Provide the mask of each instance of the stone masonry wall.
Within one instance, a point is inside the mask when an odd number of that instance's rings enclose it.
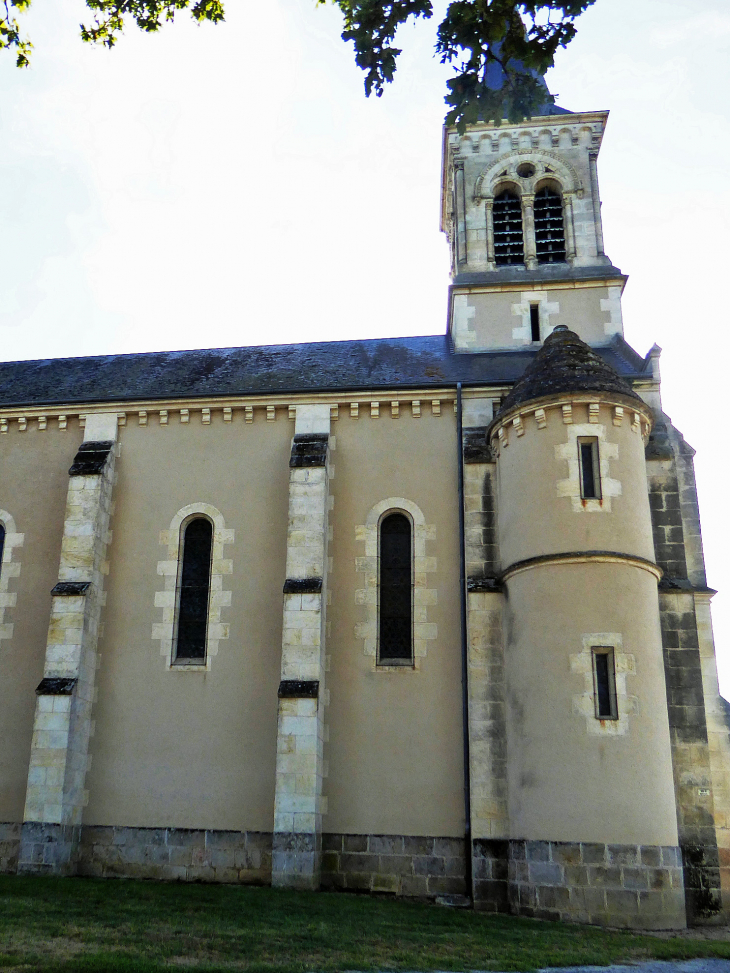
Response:
[[[131,877],[151,879],[269,885],[271,881],[271,858],[272,838],[271,833],[161,828],[106,827],[88,826],[83,828],[78,853],[78,874],[99,877]]]
[[[671,847],[512,840],[484,842],[475,847],[476,876],[489,885],[489,892],[483,896],[479,907],[487,911],[504,912],[538,918],[634,928],[683,928],[685,921],[683,879],[679,848]]]
[[[647,474],[656,559],[665,574],[658,591],[679,839],[683,857],[687,915],[690,925],[717,919],[722,906],[714,788],[714,777],[721,778],[719,765],[713,769],[708,732],[706,704],[713,713],[717,709],[718,695],[713,645],[706,645],[701,658],[696,599],[707,592],[700,530],[699,513],[691,450],[664,415],[659,416],[647,448]],[[722,764],[716,753],[715,764]]]
[[[17,870],[21,827],[21,823],[4,822],[0,824],[0,874],[14,874]]]
[[[464,839],[393,835],[367,835],[323,834],[322,884],[323,888],[391,893],[398,895],[426,898],[442,895],[465,895],[465,878]]]

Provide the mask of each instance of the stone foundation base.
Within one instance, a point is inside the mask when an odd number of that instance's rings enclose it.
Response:
[[[642,929],[677,929],[686,927],[683,873],[680,849],[675,847],[513,840],[475,840],[473,864],[475,907],[486,911],[503,912],[538,918]]]
[[[271,835],[267,833],[192,829],[85,826],[82,831],[78,859],[78,874],[101,877],[129,877],[170,880],[252,884],[269,884],[271,880]]]
[[[465,894],[465,880],[464,840],[460,838],[416,837],[389,835],[368,835],[324,834],[323,839],[322,888],[394,893],[398,895],[433,898],[439,895]]]
[[[21,823],[8,823],[4,822],[0,824],[0,873],[5,874],[16,874],[18,866],[21,828]]]
[[[272,865],[272,885],[276,887],[305,890],[316,890],[320,887],[322,834],[314,833],[291,834],[275,832],[273,836]]]
[[[81,830],[80,826],[33,822],[24,822],[21,827],[17,870],[18,874],[36,874],[71,875],[76,874],[78,850]]]
[[[60,874],[272,885],[309,889],[322,888],[386,893],[423,898],[466,894],[464,838],[345,834],[299,835],[184,829],[86,826],[82,828],[30,823],[23,824],[0,824],[0,871],[30,874]],[[540,841],[475,839],[472,858],[474,904],[476,909],[548,919],[639,929],[677,929],[686,927],[685,894],[681,852],[677,847]]]

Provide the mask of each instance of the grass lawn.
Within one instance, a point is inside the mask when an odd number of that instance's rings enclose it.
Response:
[[[686,958],[710,956],[730,959],[730,942],[647,937],[509,917],[496,917],[424,904],[337,893],[296,893],[264,888],[82,879],[22,878],[0,876],[0,971],[133,971],[137,973],[178,970],[284,973],[303,971],[388,970],[528,970],[547,965],[600,964],[628,960]]]

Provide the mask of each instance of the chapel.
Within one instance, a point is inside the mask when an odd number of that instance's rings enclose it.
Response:
[[[0,870],[10,873],[152,878],[366,891],[470,903],[477,909],[614,926],[673,929],[723,919],[730,906],[730,739],[725,702],[719,694],[691,448],[662,409],[658,345],[642,358],[624,338],[621,303],[627,277],[604,252],[597,164],[608,112],[570,112],[547,104],[541,115],[515,123],[477,123],[443,133],[441,213],[452,256],[446,333],[420,337],[164,352],[0,364]]]

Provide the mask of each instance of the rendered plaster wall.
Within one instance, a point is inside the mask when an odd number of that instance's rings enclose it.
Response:
[[[507,696],[509,810],[511,835],[529,839],[676,846],[678,841],[665,687],[655,579],[649,572],[626,563],[551,564],[518,573],[508,580],[504,622]],[[590,646],[614,645],[619,721],[603,721],[594,718]]]
[[[547,287],[539,283],[514,285],[509,289],[490,290],[474,288],[458,288],[452,292],[450,312],[450,329],[457,351],[474,352],[506,348],[512,349],[533,345],[530,324],[530,304],[539,306],[541,341],[559,324],[566,325],[585,341],[593,345],[604,344],[622,330],[621,307],[621,285],[595,282],[589,285],[576,286],[568,284]]]
[[[0,506],[13,516],[17,532],[24,535],[23,545],[13,550],[12,565],[20,564],[20,573],[8,579],[8,593],[17,595],[15,604],[5,608],[3,625],[13,625],[10,637],[0,639],[0,732],[4,741],[0,756],[0,822],[21,822],[23,817],[36,697],[34,691],[42,677],[51,604],[50,592],[57,580],[70,466],[84,435],[77,423],[70,421],[64,431],[49,422],[47,428],[39,429],[37,421],[30,421],[23,432],[14,422],[8,432],[0,435]]]
[[[573,402],[568,425],[561,406],[545,408],[546,427],[541,429],[532,415],[523,416],[524,435],[519,436],[512,425],[507,430],[508,445],[501,446],[497,469],[497,500],[500,554],[503,569],[520,560],[547,554],[590,550],[615,551],[654,560],[654,550],[647,492],[643,439],[632,422],[632,414],[627,407],[620,426],[613,425],[614,410],[610,403],[601,402],[596,423],[590,423],[588,405]],[[581,502],[579,493],[577,437],[598,437],[603,499]]]
[[[340,407],[340,419],[333,427],[337,448],[332,452],[334,505],[329,517],[332,530],[329,623],[329,704],[326,714],[325,760],[329,771],[323,785],[329,808],[323,822],[324,833],[460,837],[464,834],[458,581],[459,572],[456,420],[451,403],[434,416],[426,406],[416,418],[410,406],[401,405],[397,419],[382,406],[377,419],[361,408],[355,420]],[[429,528],[425,561],[417,564],[416,573],[433,594],[427,609],[428,625],[425,654],[416,658],[417,668],[377,669],[375,656],[368,654],[368,639],[357,636],[355,628],[367,622],[368,608],[356,592],[366,590],[358,566],[365,554],[364,526],[373,507],[389,498],[402,498],[418,506]]]
[[[238,418],[227,424],[216,411],[207,425],[193,410],[186,425],[171,416],[169,424],[161,427],[154,415],[143,428],[133,419],[120,429],[121,454],[117,462],[118,480],[103,635],[99,644],[98,696],[94,708],[95,732],[91,742],[92,763],[87,779],[90,797],[83,824],[167,828],[272,831],[277,721],[277,688],[280,676],[282,587],[285,576],[288,465],[293,424],[282,416],[273,423],[257,416],[251,425]],[[180,509],[202,503],[219,511],[225,525],[222,559],[216,560],[215,540],[213,573],[223,573],[223,589],[230,591],[230,606],[222,605],[218,649],[206,669],[170,669],[169,651],[158,636],[164,609],[157,604],[166,579],[159,574],[169,555],[169,528]]]

